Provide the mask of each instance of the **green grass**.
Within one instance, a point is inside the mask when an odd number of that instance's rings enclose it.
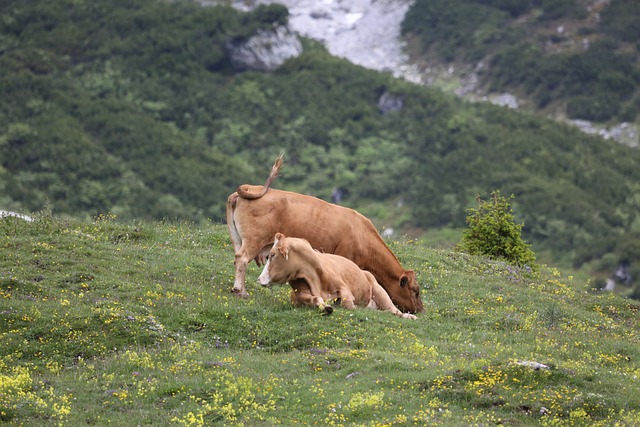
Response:
[[[0,220],[0,425],[124,425],[182,426],[225,425],[406,425],[455,426],[466,425],[630,426],[640,424],[640,338],[638,303],[610,294],[599,294],[552,268],[543,268],[535,277],[510,266],[445,250],[426,249],[419,241],[391,240],[389,244],[405,266],[415,270],[423,286],[424,311],[416,322],[365,309],[350,311],[338,307],[330,317],[289,305],[287,286],[263,289],[255,283],[259,270],[253,265],[248,274],[249,300],[232,296],[233,256],[225,225],[163,222],[124,223],[108,215],[89,221],[42,216],[32,223],[10,218]],[[543,363],[550,368],[537,370],[517,363],[524,361]]]

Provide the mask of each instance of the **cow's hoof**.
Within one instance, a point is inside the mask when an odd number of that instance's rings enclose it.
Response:
[[[237,297],[245,299],[249,297],[248,293],[246,291],[242,291],[238,289],[234,288],[230,291]]]
[[[333,307],[330,305],[326,305],[322,310],[322,314],[325,315],[329,315],[333,313]]]

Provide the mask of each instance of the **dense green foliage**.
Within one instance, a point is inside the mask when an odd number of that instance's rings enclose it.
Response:
[[[497,191],[491,194],[490,200],[482,200],[478,195],[478,207],[467,209],[467,227],[462,234],[462,239],[458,247],[462,251],[475,255],[484,255],[494,259],[500,259],[519,266],[535,269],[535,255],[529,246],[522,238],[521,233],[523,225],[515,222],[509,201]]]
[[[615,0],[598,5],[591,1],[575,0],[497,1],[465,0],[416,0],[403,25],[403,32],[419,37],[422,49],[432,51],[442,60],[470,62],[485,61],[489,67],[479,76],[491,91],[510,91],[534,100],[537,108],[543,109],[552,104],[566,107],[565,114],[571,118],[598,121],[635,121],[640,111],[640,66],[637,61],[639,51],[640,9],[635,1]]]
[[[331,56],[315,43],[304,41],[305,52],[271,74],[233,71],[225,45],[230,41],[246,38],[257,30],[288,19],[286,10],[278,6],[261,7],[246,15],[227,7],[204,8],[189,2],[159,2],[152,0],[101,2],[62,0],[56,2],[11,0],[4,3],[0,40],[0,208],[29,212],[49,208],[54,212],[83,216],[112,212],[124,218],[175,218],[223,221],[226,197],[241,183],[263,183],[276,154],[285,148],[287,160],[275,187],[311,194],[329,200],[334,187],[346,189],[345,203],[372,218],[379,227],[388,226],[401,231],[464,227],[466,209],[474,203],[475,195],[498,190],[518,197],[513,212],[539,256],[557,263],[586,265],[607,275],[620,259],[636,255],[628,253],[640,229],[640,152],[581,133],[572,128],[490,105],[468,104],[436,90],[393,79],[390,75],[366,70]],[[376,105],[384,92],[403,98],[403,109],[382,115]]]
[[[87,425],[180,426],[335,425],[346,426],[419,425],[456,427],[462,425],[561,426],[631,426],[640,424],[640,334],[638,304],[609,293],[591,293],[588,283],[544,268],[535,277],[509,265],[453,252],[429,249],[414,241],[388,241],[404,266],[417,272],[426,309],[416,320],[403,319],[377,310],[336,308],[330,317],[313,310],[290,306],[288,286],[263,288],[254,283],[259,271],[253,264],[249,270],[248,300],[232,296],[233,254],[225,225],[149,221],[123,222],[106,215],[92,220],[66,219],[40,214],[33,223],[12,218],[0,219],[0,424],[8,426],[74,426]]]

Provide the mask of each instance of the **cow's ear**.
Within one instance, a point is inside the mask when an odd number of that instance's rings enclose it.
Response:
[[[400,286],[403,287],[407,285],[409,281],[409,280],[408,276],[404,275],[403,275],[400,280]]]

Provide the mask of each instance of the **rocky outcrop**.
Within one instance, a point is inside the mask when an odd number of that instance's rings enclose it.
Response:
[[[12,217],[24,220],[30,222],[34,221],[31,217],[26,215],[10,211],[0,210],[0,219],[7,217]]]
[[[605,287],[602,289],[608,291],[613,291],[618,283],[619,284],[630,286],[633,282],[633,278],[630,272],[630,262],[621,262],[616,269],[611,277],[607,278]]]
[[[280,26],[272,30],[259,30],[257,34],[249,39],[238,42],[230,42],[226,45],[230,56],[232,64],[237,70],[249,70],[266,72],[270,72],[275,70],[287,60],[299,55],[304,51],[301,43],[297,36],[284,26]]]
[[[400,111],[404,106],[404,101],[403,97],[388,92],[384,92],[379,99],[377,106],[379,111],[384,115],[398,111]]]
[[[634,124],[625,122],[608,128],[594,126],[591,122],[584,120],[572,120],[568,123],[575,125],[582,131],[589,134],[599,135],[601,137],[607,139],[611,139],[634,148],[640,147],[640,131]]]
[[[371,69],[390,72],[394,75],[416,83],[420,83],[420,77],[416,67],[409,63],[409,59],[404,50],[405,43],[402,41],[400,27],[405,14],[413,0],[277,0],[233,0],[232,6],[241,10],[249,10],[260,4],[280,3],[286,6],[289,11],[289,24],[293,30],[305,36],[322,42],[332,55],[348,59],[352,63]]]

